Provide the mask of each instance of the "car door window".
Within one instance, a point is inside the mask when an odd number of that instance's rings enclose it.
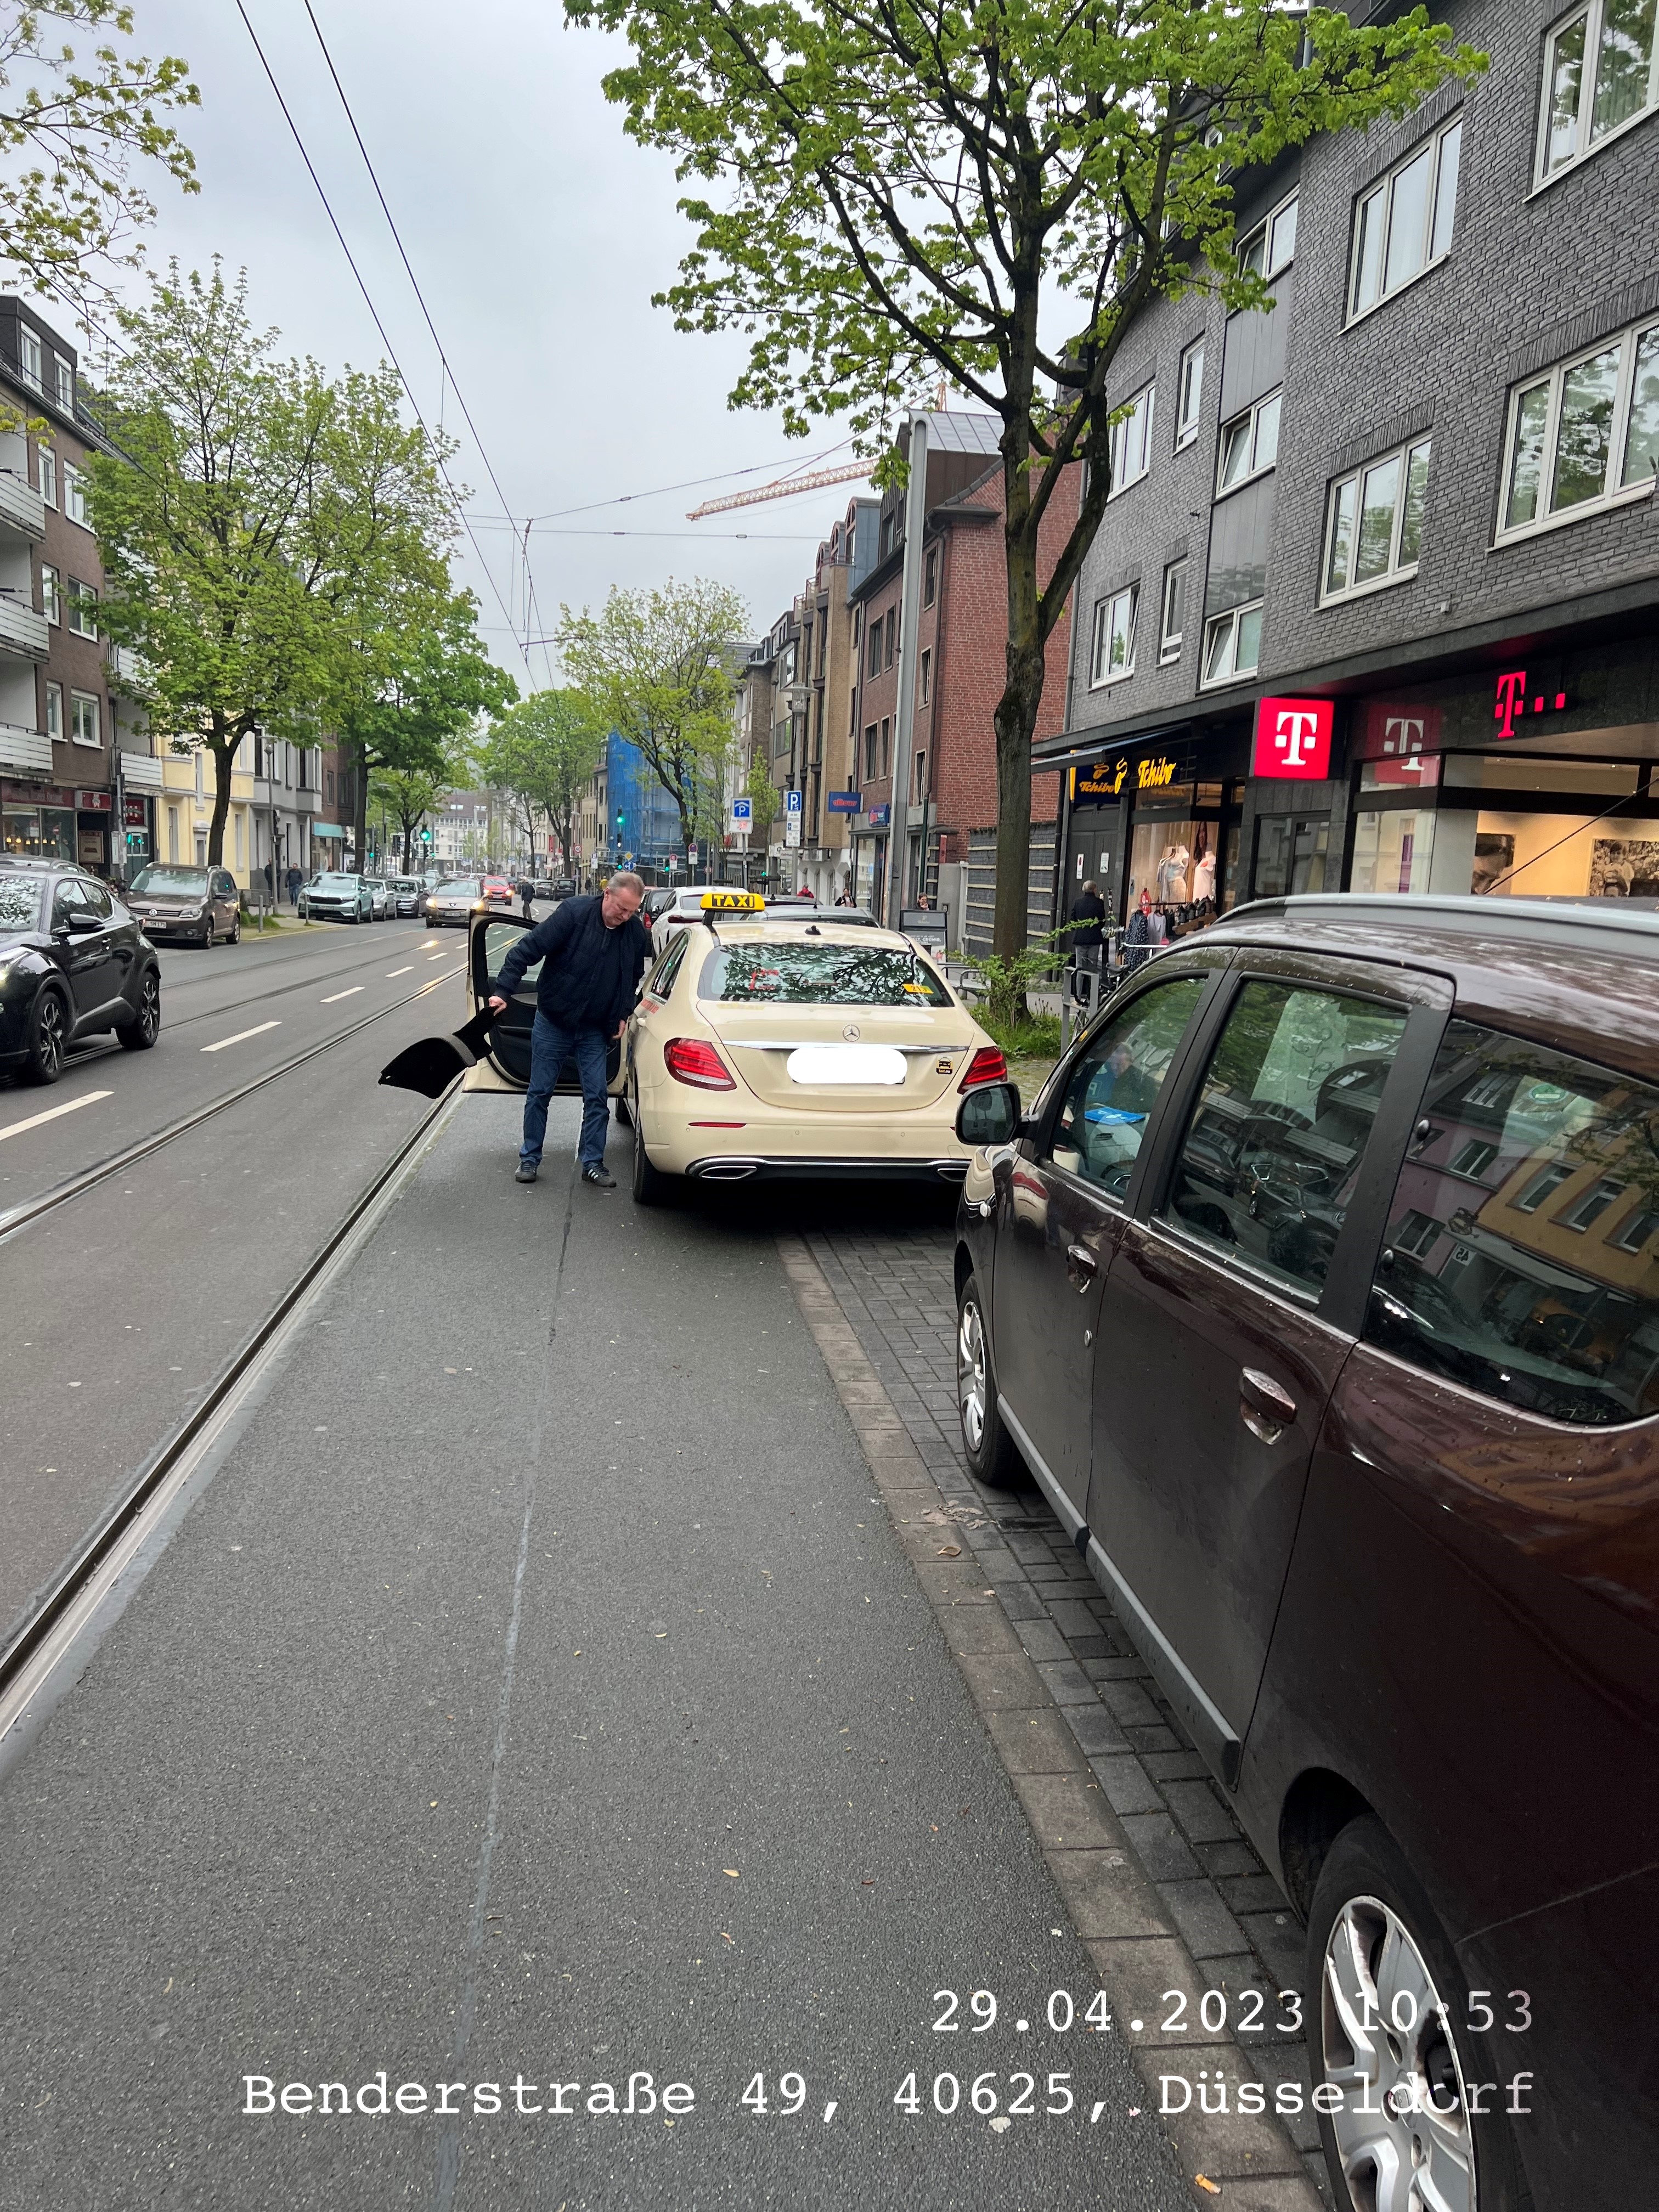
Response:
[[[71,911],[86,909],[88,903],[80,884],[73,879],[65,879],[58,884],[54,891],[51,926],[54,932],[68,929],[69,926]]]
[[[499,975],[508,951],[529,932],[521,923],[490,921],[484,924],[481,933],[483,940],[483,980],[492,980]],[[531,991],[538,980],[542,962],[539,956],[526,967],[520,986],[520,994]]]
[[[216,895],[223,900],[236,896],[234,881],[227,872],[221,871],[215,876],[214,887]]]
[[[1659,1091],[1600,1067],[1468,1022],[1449,1024],[1400,1176],[1367,1313],[1366,1340],[1417,1367],[1545,1417],[1589,1426],[1630,1421],[1659,1412]]]
[[[98,917],[100,922],[109,921],[112,909],[109,894],[102,885],[89,879],[82,879],[77,886],[82,900]]]
[[[653,970],[648,971],[642,997],[659,1004],[665,1001],[672,989],[680,966],[684,962],[690,940],[685,933],[681,933]]]
[[[1112,1198],[1122,1200],[1161,1088],[1208,979],[1201,975],[1178,977],[1140,994],[1092,1038],[1066,1078],[1065,1094],[1046,1149],[1054,1165],[1098,1187]]]
[[[1304,1291],[1316,1291],[1324,1282],[1382,1091],[1405,1029],[1406,1012],[1364,998],[1289,983],[1252,979],[1239,990],[1218,1039],[1176,1159],[1164,1218],[1218,1249]]]

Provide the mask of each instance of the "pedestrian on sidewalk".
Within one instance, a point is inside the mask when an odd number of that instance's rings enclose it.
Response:
[[[606,1066],[608,1044],[622,1034],[649,955],[649,936],[638,918],[645,889],[639,875],[623,871],[611,877],[602,895],[566,900],[544,921],[518,936],[503,963],[489,1006],[502,1013],[528,967],[540,959],[537,1011],[532,1035],[532,1065],[516,1179],[526,1184],[535,1182],[544,1145],[550,1099],[566,1057],[575,1058],[585,1103],[578,1156],[582,1182],[607,1189],[616,1186],[604,1163],[609,1121]]]
[[[1086,880],[1079,896],[1072,904],[1069,919],[1073,926],[1069,937],[1076,966],[1100,969],[1103,962],[1103,933],[1106,908],[1095,880]]]
[[[304,879],[301,870],[296,865],[290,865],[286,872],[285,885],[289,903],[297,909],[298,896]]]
[[[515,883],[514,891],[521,904],[523,919],[527,921],[532,919],[532,902],[534,896],[534,883],[527,878],[521,878]]]

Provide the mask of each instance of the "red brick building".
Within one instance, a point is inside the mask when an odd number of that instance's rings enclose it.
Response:
[[[897,708],[897,643],[903,555],[904,494],[890,491],[881,501],[876,564],[853,594],[856,664],[854,775],[864,807],[852,824],[854,889],[860,903],[884,913],[890,867],[888,836],[896,776],[908,813],[905,904],[924,890],[949,912],[951,942],[981,950],[988,948],[994,893],[998,795],[994,714],[1005,679],[1007,616],[1000,425],[992,416],[941,413],[927,416],[927,483],[913,744],[908,763],[894,761]],[[1060,778],[1054,772],[1033,775],[1030,922],[1034,935],[1053,927],[1054,849]],[[1041,739],[1064,729],[1070,609],[1048,641],[1045,693],[1035,735]],[[1039,577],[1048,574],[1077,518],[1080,471],[1072,470],[1060,484],[1044,518],[1039,540]]]

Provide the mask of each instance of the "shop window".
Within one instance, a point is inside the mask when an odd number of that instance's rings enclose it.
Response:
[[[1306,1292],[1316,1292],[1325,1280],[1383,1087],[1404,1031],[1405,1013],[1361,999],[1286,984],[1252,980],[1240,990],[1218,1039],[1176,1161],[1164,1218],[1229,1265],[1239,1263]]]
[[[1350,319],[1357,319],[1401,290],[1443,258],[1449,250],[1455,213],[1462,132],[1461,115],[1416,148],[1359,198],[1356,210],[1349,303]]]
[[[1631,1229],[1644,1212],[1655,1227],[1651,1164],[1659,1155],[1659,1092],[1589,1064],[1458,1018],[1449,1024],[1419,1110],[1451,1124],[1468,1121],[1478,1086],[1495,1147],[1491,1191],[1472,1218],[1468,1194],[1410,1154],[1402,1164],[1365,1322],[1366,1339],[1398,1358],[1499,1401],[1555,1420],[1594,1426],[1632,1421],[1659,1412],[1659,1306],[1620,1241],[1626,1224],[1611,1212],[1619,1197],[1640,1193]],[[1557,1222],[1521,1202],[1556,1168],[1565,1179],[1593,1169],[1595,1182],[1567,1212],[1583,1211],[1585,1235],[1568,1242]],[[1417,1257],[1425,1214],[1444,1231],[1442,1240]],[[1613,1238],[1599,1233],[1604,1218],[1620,1223]]]
[[[1659,470],[1659,321],[1626,331],[1514,390],[1510,398],[1499,543],[1651,492]]]
[[[1330,855],[1330,823],[1328,817],[1267,817],[1259,818],[1252,896],[1260,898],[1317,894],[1328,888],[1327,880]]]
[[[1179,660],[1182,642],[1187,571],[1187,562],[1184,559],[1170,563],[1164,571],[1161,605],[1159,652],[1160,665]]]
[[[1270,281],[1289,264],[1295,252],[1298,200],[1294,193],[1272,211],[1266,220],[1248,234],[1237,250],[1241,270]]]
[[[1150,466],[1155,386],[1149,385],[1131,400],[1111,424],[1109,434],[1110,499],[1145,477]]]
[[[1206,626],[1202,682],[1205,686],[1219,685],[1254,673],[1258,666],[1264,605],[1259,601],[1213,617]]]
[[[1102,685],[1133,674],[1138,586],[1132,585],[1097,603],[1095,609],[1091,665],[1091,685]]]
[[[1419,559],[1431,442],[1425,440],[1376,460],[1333,483],[1329,495],[1322,598],[1328,603],[1406,580],[1415,574]]]
[[[1655,0],[1590,0],[1559,21],[1547,38],[1537,170],[1540,184],[1587,157],[1609,138],[1652,109],[1659,99],[1659,82],[1656,82]]]
[[[1265,473],[1276,465],[1282,397],[1282,391],[1269,393],[1223,427],[1220,438],[1217,488],[1218,497]]]
[[[1427,892],[1434,846],[1436,817],[1425,809],[1361,811],[1355,817],[1355,837],[1349,888],[1355,892],[1401,895]]]
[[[1177,388],[1177,416],[1175,444],[1178,451],[1195,439],[1200,424],[1205,349],[1202,338],[1186,348],[1181,357]]]

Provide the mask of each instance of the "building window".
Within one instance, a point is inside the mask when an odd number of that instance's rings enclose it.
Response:
[[[1564,1163],[1553,1163],[1533,1176],[1514,1200],[1516,1210],[1525,1212],[1534,1212],[1573,1173],[1572,1165]]]
[[[55,566],[42,562],[42,611],[49,623],[55,625],[62,620],[62,599],[59,573]]]
[[[888,611],[884,625],[885,640],[883,659],[883,670],[892,666],[895,658],[897,635],[898,610],[895,607]]]
[[[45,720],[46,732],[50,738],[61,741],[64,736],[63,687],[58,682],[48,680],[45,687]]]
[[[1510,398],[1500,541],[1651,492],[1659,467],[1659,321],[1626,331],[1514,391]]]
[[[884,777],[890,776],[891,763],[891,718],[883,718],[880,724],[880,774]]]
[[[1183,558],[1170,564],[1164,573],[1159,647],[1159,663],[1164,665],[1178,660],[1182,648],[1184,616],[1184,602],[1187,562]]]
[[[71,633],[86,639],[96,640],[99,635],[96,617],[98,593],[94,588],[71,577],[68,581],[67,593],[68,609],[68,626]]]
[[[45,504],[56,507],[58,501],[57,478],[57,457],[52,447],[42,445],[39,449],[40,490]]]
[[[1454,222],[1462,132],[1461,115],[1417,148],[1360,198],[1356,211],[1349,307],[1350,319],[1359,317],[1405,287],[1449,252]]]
[[[19,371],[22,380],[37,391],[41,389],[42,350],[40,337],[33,331],[20,322],[17,325]]]
[[[1177,451],[1190,442],[1197,434],[1200,421],[1204,362],[1204,343],[1201,338],[1187,348],[1181,356],[1177,392],[1177,417],[1175,444]]]
[[[1202,684],[1206,687],[1223,684],[1255,673],[1258,665],[1264,603],[1258,601],[1215,617],[1206,624]]]
[[[1639,1206],[1626,1220],[1624,1224],[1608,1241],[1616,1249],[1634,1253],[1640,1253],[1659,1229],[1659,1211]]]
[[[75,373],[71,365],[61,356],[53,356],[53,371],[56,398],[58,407],[72,416],[75,410]]]
[[[868,649],[866,658],[866,674],[872,676],[880,672],[883,636],[883,624],[878,621],[872,624],[868,635]]]
[[[1091,668],[1091,685],[1099,685],[1127,677],[1133,672],[1135,623],[1138,587],[1132,585],[1097,602],[1095,609]]]
[[[1588,1230],[1614,1202],[1624,1195],[1626,1186],[1616,1181],[1604,1178],[1597,1181],[1559,1216],[1565,1228],[1582,1233]]]
[[[1138,394],[1112,424],[1109,432],[1109,464],[1110,484],[1109,497],[1114,497],[1145,476],[1150,465],[1152,428],[1155,386],[1149,385]]]
[[[85,527],[91,527],[85,489],[85,478],[82,471],[65,460],[63,469],[64,489],[64,512],[70,520]]]
[[[1449,1163],[1450,1173],[1478,1181],[1498,1155],[1498,1146],[1486,1140],[1471,1139],[1464,1144]]]
[[[1222,427],[1218,475],[1218,495],[1226,493],[1275,466],[1283,391],[1274,391]]]
[[[1415,573],[1419,556],[1431,442],[1426,440],[1376,460],[1332,485],[1329,499],[1322,599],[1327,602],[1402,580]]]
[[[910,804],[918,806],[924,805],[927,795],[927,755],[925,749],[914,754]]]
[[[865,732],[865,757],[864,775],[866,781],[873,781],[877,775],[878,755],[878,726],[873,724],[866,726]]]
[[[1426,1256],[1440,1234],[1442,1224],[1432,1218],[1415,1210],[1407,1210],[1395,1227],[1391,1241],[1394,1249],[1419,1258]]]
[[[75,744],[97,748],[101,744],[100,702],[96,696],[72,690],[70,696],[71,738]]]
[[[1612,135],[1650,110],[1659,97],[1656,72],[1655,0],[1591,0],[1564,18],[1547,40],[1537,177],[1540,184],[1592,153]]]
[[[1295,252],[1297,212],[1297,198],[1293,194],[1278,206],[1254,231],[1248,234],[1237,251],[1242,270],[1270,280],[1289,264]]]
[[[928,549],[925,558],[923,598],[924,607],[934,605],[937,586],[938,548]]]
[[[930,648],[922,650],[919,661],[919,703],[925,707],[930,702],[930,690],[932,652]]]

